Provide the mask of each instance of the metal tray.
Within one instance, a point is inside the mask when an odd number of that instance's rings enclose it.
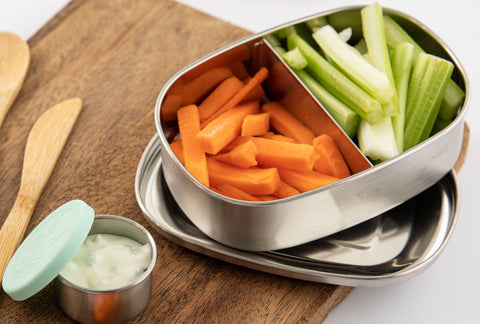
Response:
[[[426,270],[440,254],[452,233],[456,221],[458,206],[458,191],[455,174],[453,170],[435,184],[420,194],[391,210],[356,226],[322,239],[287,249],[262,252],[253,252],[232,248],[214,241],[193,225],[180,209],[169,191],[164,179],[162,168],[161,146],[159,138],[156,134],[148,144],[139,163],[136,175],[135,190],[138,203],[146,218],[153,228],[166,238],[182,246],[205,255],[238,265],[261,271],[283,276],[310,281],[351,286],[382,286],[401,282],[411,278]]]

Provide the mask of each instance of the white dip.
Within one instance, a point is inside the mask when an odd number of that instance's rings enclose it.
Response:
[[[79,286],[90,289],[99,290],[106,290],[115,289],[129,284],[142,275],[148,267],[151,261],[151,250],[149,244],[141,244],[132,239],[126,237],[108,234],[94,234],[88,236],[78,251],[60,273],[65,279]]]

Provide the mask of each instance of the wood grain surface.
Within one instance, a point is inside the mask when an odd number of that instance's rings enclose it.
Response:
[[[48,107],[71,97],[80,97],[83,101],[83,108],[53,172],[39,200],[27,230],[27,234],[46,216],[57,207],[72,199],[82,199],[94,208],[97,214],[115,214],[134,219],[152,231],[158,247],[158,260],[153,275],[153,290],[149,305],[133,322],[255,323],[259,322],[318,323],[323,321],[331,310],[350,292],[351,288],[296,280],[254,271],[204,256],[178,246],[163,238],[148,225],[137,204],[134,191],[134,179],[139,160],[145,147],[155,132],[153,112],[156,97],[167,80],[180,69],[216,49],[250,34],[249,32],[170,0],[74,0],[28,41],[32,53],[30,69],[17,99],[7,115],[0,131],[0,224],[4,222],[12,206],[19,187],[24,148],[28,133],[33,124]],[[14,302],[4,292],[0,292],[0,323],[54,323],[70,321],[56,305],[51,284],[33,297],[23,302]]]

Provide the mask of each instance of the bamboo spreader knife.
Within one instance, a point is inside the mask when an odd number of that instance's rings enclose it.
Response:
[[[0,232],[0,279],[2,278],[7,265],[10,259],[22,240],[39,197],[51,174],[61,152],[82,107],[82,99],[74,98],[62,102],[48,109],[34,124],[28,136],[25,149],[22,174],[18,194],[13,207],[2,226]]]

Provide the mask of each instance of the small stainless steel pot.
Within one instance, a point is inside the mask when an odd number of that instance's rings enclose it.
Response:
[[[118,323],[125,322],[133,318],[137,315],[145,308],[149,301],[151,292],[152,271],[156,263],[157,253],[155,241],[149,232],[139,224],[133,221],[123,217],[110,215],[98,215],[96,216],[89,234],[110,234],[128,237],[142,244],[149,244],[151,248],[151,261],[149,266],[143,275],[128,285],[117,289],[105,291],[99,290],[91,290],[75,285],[59,275],[55,278],[55,291],[57,300],[62,310],[70,317],[76,321],[83,323]]]

